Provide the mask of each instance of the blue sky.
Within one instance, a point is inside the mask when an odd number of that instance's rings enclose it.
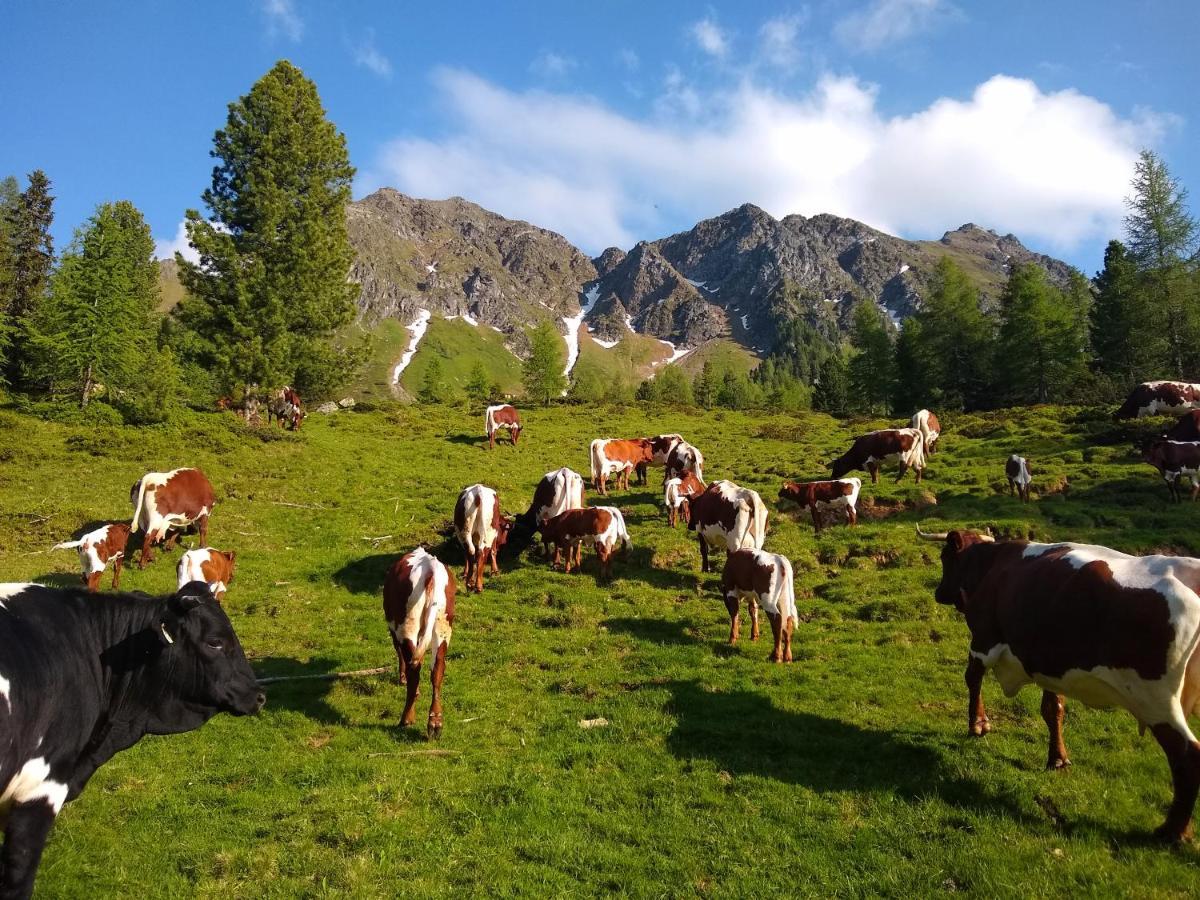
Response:
[[[589,252],[670,233],[749,200],[775,214],[833,212],[913,238],[935,238],[968,220],[994,228],[1095,272],[1107,237],[1117,235],[1133,157],[1142,145],[1159,150],[1182,181],[1200,192],[1196,87],[1200,4],[1191,1],[970,3],[965,0],[863,0],[798,3],[529,3],[384,4],[265,0],[214,4],[135,2],[104,4],[40,2],[7,6],[0,42],[0,97],[8,127],[0,145],[0,175],[43,168],[54,182],[59,247],[101,200],[130,199],[143,210],[165,251],[175,243],[184,209],[196,206],[209,177],[212,133],[224,122],[226,106],[283,56],[315,79],[331,119],[345,132],[358,173],[356,197],[384,184],[429,198],[460,194],[502,213],[558,230]]]

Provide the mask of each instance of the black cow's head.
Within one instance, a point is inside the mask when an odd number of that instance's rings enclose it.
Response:
[[[163,694],[178,701],[178,709],[155,710],[166,726],[179,726],[181,731],[194,727],[220,711],[244,716],[255,713],[264,705],[265,699],[228,617],[205,584],[199,581],[188,583],[169,599],[157,627],[158,635],[164,646],[159,659],[160,675],[164,680]]]
[[[920,537],[930,540],[945,540],[940,554],[943,570],[942,578],[935,591],[935,600],[941,604],[954,606],[962,612],[965,608],[966,599],[978,584],[983,572],[982,568],[970,559],[966,551],[974,545],[995,542],[993,535],[983,535],[973,532],[957,530],[939,534],[922,533],[918,525],[917,533]]]
[[[831,464],[831,471],[832,479],[839,479],[843,477],[855,467],[848,460],[846,454],[833,460]]]

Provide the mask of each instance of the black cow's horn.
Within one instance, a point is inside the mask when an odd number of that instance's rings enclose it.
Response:
[[[916,525],[916,533],[921,539],[933,541],[944,541],[948,536],[948,532],[936,533],[926,533],[921,530],[919,524]]]

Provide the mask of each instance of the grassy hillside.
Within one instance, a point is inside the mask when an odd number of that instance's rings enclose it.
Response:
[[[71,427],[0,413],[0,579],[75,583],[76,557],[46,549],[87,521],[128,515],[128,485],[146,470],[198,464],[210,475],[219,496],[209,535],[215,546],[238,550],[239,569],[225,603],[255,668],[263,675],[312,674],[389,664],[394,658],[379,606],[382,572],[397,555],[426,540],[451,564],[461,559],[445,533],[458,489],[481,479],[499,489],[506,510],[524,508],[541,473],[564,464],[586,472],[586,445],[593,436],[681,431],[705,450],[711,478],[727,477],[760,490],[772,511],[767,547],[794,560],[801,616],[792,666],[770,666],[765,641],[726,647],[727,618],[712,575],[701,576],[693,536],[666,528],[654,485],[611,498],[625,513],[635,543],[610,584],[598,584],[592,555],[579,575],[552,572],[533,552],[505,565],[480,597],[461,595],[445,685],[446,730],[439,745],[397,728],[403,693],[392,677],[272,685],[266,710],[254,720],[219,717],[192,735],[148,738],[101,769],[81,798],[63,811],[48,848],[39,886],[43,896],[110,895],[259,897],[441,895],[825,896],[928,895],[967,890],[982,896],[1189,895],[1195,890],[1198,850],[1166,851],[1143,840],[1161,820],[1171,793],[1163,755],[1127,715],[1068,704],[1067,741],[1075,766],[1066,773],[1044,773],[1045,734],[1034,689],[1007,701],[990,678],[984,687],[996,730],[983,741],[964,738],[966,629],[956,612],[933,603],[938,548],[915,540],[913,524],[995,526],[1002,534],[1096,541],[1127,550],[1200,552],[1194,506],[1165,504],[1165,488],[1130,454],[1130,440],[1155,425],[1117,430],[1104,416],[1051,407],[952,419],[924,483],[865,485],[862,524],[821,535],[774,508],[782,479],[823,475],[828,459],[876,422],[838,423],[821,416],[758,418],[719,412],[696,415],[572,407],[528,411],[520,447],[485,450],[481,415],[411,407],[392,412],[311,415],[301,432],[247,431],[231,416],[216,413],[157,428]],[[1036,466],[1035,502],[1024,507],[1003,493],[1003,458],[1018,449]],[[125,577],[128,589],[166,591],[174,586],[175,553]],[[578,721],[597,716],[610,724],[585,731]],[[429,698],[427,682],[417,712],[423,723]]]
[[[716,339],[705,342],[677,362],[689,375],[694,377],[700,373],[706,361],[711,361],[718,371],[726,371],[730,370],[748,372],[757,366],[759,360],[749,349],[729,339]]]

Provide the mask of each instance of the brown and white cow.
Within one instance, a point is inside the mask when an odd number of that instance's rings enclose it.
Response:
[[[943,572],[934,599],[962,611],[971,633],[966,678],[969,695],[968,734],[979,737],[991,728],[980,694],[984,673],[992,670],[1008,697],[1014,696],[1023,685],[1034,683],[1043,689],[1041,712],[1050,734],[1047,768],[1056,769],[1070,764],[1062,735],[1064,694],[1094,707],[1120,707],[1129,711],[1143,729],[1149,728],[1168,758],[1175,796],[1158,836],[1177,842],[1187,836],[1200,782],[1200,747],[1186,720],[1200,702],[1200,560],[1160,555],[1135,557],[1096,545],[1001,542],[965,531],[927,535],[921,537],[945,541],[941,553]]]
[[[767,527],[767,510],[758,493],[750,489],[743,488],[729,481],[713,482],[702,494],[691,501],[688,513],[688,529],[697,533],[702,563],[702,572],[710,572],[709,549],[722,549],[731,552],[741,549],[762,549]]]
[[[280,427],[287,425],[293,431],[299,429],[306,415],[303,410],[300,395],[292,388],[286,385],[276,391],[269,397],[267,407],[269,425],[273,418],[278,421]]]
[[[1134,388],[1122,405],[1114,414],[1114,419],[1120,420],[1167,413],[1177,413],[1192,409],[1200,408],[1200,384],[1175,381],[1153,381],[1140,384]]]
[[[647,471],[649,466],[665,467],[670,454],[674,447],[684,441],[680,434],[663,434],[654,437],[643,439],[649,441],[652,455],[650,461],[638,463],[635,467],[637,478],[637,483],[643,485],[647,483]]]
[[[703,481],[704,456],[699,449],[685,441],[681,440],[673,446],[668,454],[665,468],[664,481],[674,477],[681,477],[684,472],[692,472],[699,480]]]
[[[1149,446],[1143,454],[1143,459],[1157,469],[1168,487],[1170,499],[1175,502],[1180,502],[1179,481],[1185,476],[1189,477],[1192,483],[1191,499],[1195,501],[1200,490],[1200,442],[1190,441],[1158,440]]]
[[[488,406],[485,415],[485,431],[489,444],[489,448],[495,448],[496,432],[500,429],[506,429],[509,433],[511,444],[515,446],[518,442],[522,427],[519,413],[513,406],[506,404]]]
[[[793,631],[798,619],[791,562],[784,556],[753,549],[738,549],[728,554],[722,574],[720,590],[730,615],[730,628],[729,645],[735,644],[739,634],[740,598],[745,597],[749,602],[749,615],[752,629],[751,640],[757,640],[759,636],[758,610],[761,605],[771,623],[774,639],[774,648],[768,659],[772,662],[792,662],[791,642]]]
[[[189,550],[182,555],[177,567],[178,588],[181,589],[187,584],[194,581],[204,582],[218,602],[222,601],[229,585],[233,582],[236,566],[236,552],[206,548]]]
[[[1174,426],[1162,434],[1163,438],[1176,441],[1200,441],[1200,409],[1189,411],[1181,416]]]
[[[591,442],[589,450],[590,470],[592,486],[600,495],[607,495],[607,483],[610,476],[616,476],[616,485],[618,489],[628,489],[630,475],[639,464],[648,464],[654,459],[650,439],[640,438],[631,440],[613,439],[596,439]]]
[[[130,497],[135,512],[130,525],[132,531],[141,531],[143,536],[138,568],[144,568],[153,559],[152,546],[165,540],[164,549],[169,553],[183,530],[194,526],[198,532],[200,547],[207,547],[207,524],[216,499],[211,485],[200,469],[182,468],[167,472],[152,472],[145,475],[132,487]]]
[[[934,413],[926,409],[921,409],[911,418],[910,427],[920,431],[924,440],[924,447],[926,455],[932,455],[936,453],[936,444],[940,436],[940,422]]]
[[[834,509],[844,509],[848,526],[854,526],[857,522],[857,501],[861,488],[861,480],[855,477],[841,479],[806,482],[785,482],[778,494],[781,500],[789,501],[809,510],[817,534],[821,531],[823,524],[823,515],[826,511]]]
[[[573,556],[576,567],[581,567],[583,544],[595,546],[600,565],[601,577],[611,578],[612,559],[618,545],[627,550],[631,544],[622,513],[615,507],[599,506],[589,508],[568,510],[546,521],[542,528],[542,540],[555,546],[553,565],[558,565],[562,551],[566,550],[565,572],[570,573]]]
[[[1013,454],[1006,460],[1005,469],[1006,475],[1010,489],[1010,495],[1017,495],[1022,502],[1029,502],[1030,487],[1032,479],[1031,470],[1026,459],[1018,454]]]
[[[528,545],[535,531],[539,531],[547,520],[569,509],[579,509],[585,506],[585,492],[582,476],[566,467],[545,474],[536,487],[532,501],[527,511],[515,516],[514,529],[508,541],[521,549]]]
[[[664,506],[667,511],[668,524],[671,528],[675,528],[681,513],[686,523],[690,517],[690,504],[692,500],[702,494],[706,489],[706,485],[701,481],[690,471],[685,471],[681,476],[668,479],[664,486]]]
[[[131,534],[130,526],[122,522],[107,524],[82,535],[79,539],[54,545],[53,550],[77,549],[82,571],[82,579],[89,592],[96,592],[108,563],[112,561],[114,569],[112,589],[118,589],[121,570]]]
[[[455,613],[456,582],[452,572],[423,548],[418,548],[395,562],[386,575],[383,588],[383,609],[398,660],[400,682],[406,685],[406,700],[400,726],[413,725],[422,663],[427,652],[432,648],[434,656],[431,674],[432,698],[427,727],[428,736],[439,738],[443,725],[441,690]]]
[[[466,588],[480,594],[483,589],[483,570],[490,561],[492,575],[499,573],[497,553],[504,544],[513,525],[512,521],[501,516],[499,496],[496,491],[481,484],[475,484],[463,490],[458,497],[454,511],[454,525],[456,536],[463,547],[466,558],[463,577]]]
[[[848,451],[832,462],[832,479],[840,479],[852,470],[862,469],[870,473],[873,483],[878,483],[878,474],[883,462],[899,461],[899,469],[896,481],[900,481],[910,467],[915,471],[916,482],[920,484],[925,463],[924,442],[921,432],[914,428],[877,430],[858,437]]]

